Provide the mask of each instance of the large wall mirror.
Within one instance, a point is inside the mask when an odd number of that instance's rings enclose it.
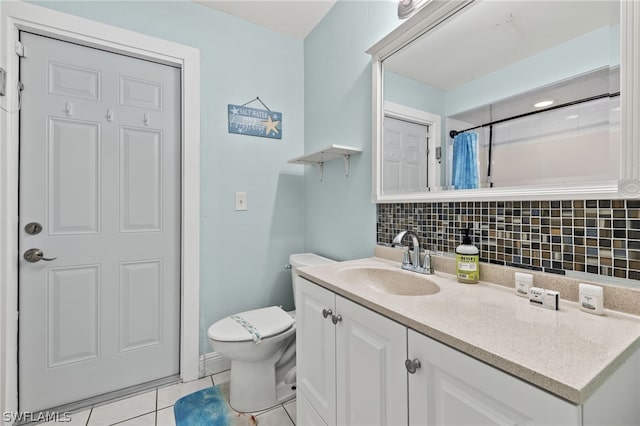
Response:
[[[640,196],[640,141],[639,48],[640,5],[633,1],[556,0],[552,1],[528,0],[502,1],[428,1],[418,12],[368,51],[373,56],[373,201],[378,202],[521,199],[615,198]]]

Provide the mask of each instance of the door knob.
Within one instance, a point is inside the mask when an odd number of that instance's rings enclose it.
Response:
[[[329,316],[332,315],[332,310],[330,309],[323,309],[322,312],[322,314],[325,319]]]
[[[340,315],[334,316],[336,315],[332,315],[332,321],[335,326],[338,322],[342,321],[342,316]]]
[[[417,359],[412,360],[408,359],[405,362],[405,366],[407,370],[410,374],[415,374],[417,370],[417,369],[421,368],[421,364],[419,360]]]
[[[48,261],[52,261],[58,259],[56,258],[45,258],[43,253],[41,249],[35,248],[33,248],[26,251],[25,250],[24,256],[23,256],[26,261],[31,263],[35,263],[41,260]]]

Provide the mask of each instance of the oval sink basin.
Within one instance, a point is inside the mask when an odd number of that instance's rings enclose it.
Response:
[[[418,296],[431,295],[439,292],[440,288],[437,284],[427,278],[427,276],[409,272],[397,271],[388,269],[368,267],[362,268],[353,268],[345,269],[339,272],[340,278],[350,282],[364,285],[374,292],[381,293],[405,296]]]

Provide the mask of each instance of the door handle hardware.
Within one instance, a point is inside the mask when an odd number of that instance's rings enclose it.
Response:
[[[322,314],[325,319],[329,316],[332,315],[332,310],[330,309],[323,309],[322,312]]]
[[[66,102],[65,107],[65,114],[70,117],[73,116],[73,107],[71,102]]]
[[[25,225],[24,229],[27,234],[34,235],[38,234],[43,230],[42,225],[36,222],[32,222]]]
[[[113,110],[112,108],[108,108],[107,111],[107,116],[106,114],[107,121],[112,122],[113,120]]]
[[[23,256],[26,261],[31,263],[35,263],[41,260],[48,261],[52,261],[58,259],[56,258],[45,258],[43,253],[41,249],[35,248],[33,248],[26,251],[25,252]]]
[[[150,123],[150,117],[149,113],[145,113],[143,118],[143,122],[145,126],[148,126]]]
[[[332,321],[335,326],[337,323],[342,321],[342,316],[340,315],[334,316],[336,315],[332,315]]]
[[[421,364],[419,360],[417,359],[412,360],[408,359],[405,362],[405,366],[407,370],[410,374],[415,374],[417,370],[417,369],[421,368]]]

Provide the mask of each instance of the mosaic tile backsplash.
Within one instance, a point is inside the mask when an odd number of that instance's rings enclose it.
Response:
[[[474,243],[480,250],[480,261],[553,273],[564,274],[568,271],[578,271],[626,279],[640,280],[640,200],[567,200],[563,201],[508,201],[474,202],[411,203],[377,204],[377,244],[389,245],[396,234],[404,230],[412,230],[418,234],[422,246],[432,250],[454,253],[457,246],[461,243],[464,229],[468,228]]]

